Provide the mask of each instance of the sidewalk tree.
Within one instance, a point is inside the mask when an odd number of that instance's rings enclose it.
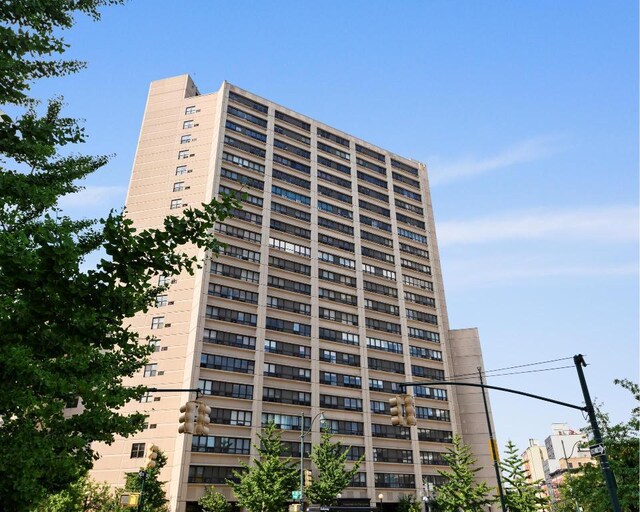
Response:
[[[95,441],[112,442],[115,435],[128,436],[142,429],[143,414],[122,414],[121,407],[144,394],[145,387],[124,387],[123,380],[140,370],[151,351],[124,320],[152,306],[156,295],[165,288],[155,286],[158,276],[194,272],[200,260],[186,250],[187,244],[215,254],[219,244],[211,232],[215,221],[224,219],[238,201],[225,196],[197,210],[185,209],[180,217],[168,217],[161,229],[135,230],[130,220],[117,211],[98,221],[70,219],[58,207],[59,198],[82,190],[77,182],[108,164],[109,157],[77,155],[77,145],[85,141],[85,132],[76,120],[62,115],[63,101],[57,97],[43,106],[30,96],[30,87],[35,79],[65,75],[81,69],[84,63],[60,60],[67,47],[61,35],[73,25],[75,14],[86,14],[97,20],[101,6],[123,3],[119,0],[45,1],[8,0],[0,4],[0,55],[3,78],[0,84],[0,103],[5,113],[0,113],[0,334],[0,502],[5,509],[20,512],[33,508],[48,495],[60,492],[87,473],[96,456],[90,445]],[[91,271],[82,268],[90,254],[106,254]],[[79,399],[82,406],[75,415],[65,414],[65,405]]]
[[[504,490],[505,502],[508,510],[515,512],[534,512],[545,509],[548,505],[549,501],[545,493],[540,489],[539,482],[535,483],[531,483],[527,481],[528,475],[525,469],[523,461],[519,454],[516,445],[509,440],[506,449],[506,458],[500,463],[500,467]]]
[[[460,436],[454,434],[453,445],[443,457],[449,466],[448,470],[438,472],[446,478],[447,482],[437,488],[436,505],[443,512],[458,512],[462,509],[466,512],[484,512],[487,506],[494,502],[495,498],[491,494],[492,489],[484,481],[478,484],[474,480],[474,475],[482,469],[474,466],[476,460],[473,456],[469,447],[464,445]]]
[[[140,471],[146,471],[146,476],[144,488],[144,497],[142,512],[168,512],[166,493],[163,487],[165,483],[159,480],[159,476],[162,468],[166,466],[167,458],[162,451],[159,451],[155,466],[151,468],[140,467]],[[138,471],[134,473],[127,473],[125,483],[124,492],[141,492],[142,480]]]
[[[327,505],[333,504],[338,494],[348,486],[357,472],[364,457],[355,462],[351,469],[346,469],[346,464],[349,448],[345,448],[340,442],[333,442],[331,432],[323,431],[321,443],[313,447],[310,457],[317,470],[317,476],[312,480],[312,484],[304,491],[307,501],[314,504]]]
[[[283,458],[283,445],[281,439],[281,431],[277,430],[273,423],[269,423],[259,435],[260,445],[255,447],[258,452],[258,457],[254,460],[252,465],[242,462],[243,471],[233,471],[234,479],[228,481],[240,505],[252,512],[280,512],[286,508],[286,504],[291,500],[292,491],[298,489],[299,481],[299,468],[290,457]]]
[[[115,498],[108,484],[95,482],[87,477],[83,477],[72,484],[66,489],[56,494],[49,496],[36,507],[31,510],[34,512],[112,512],[115,502]]]
[[[198,503],[204,512],[232,512],[232,507],[223,494],[215,490],[214,486],[207,486],[203,495],[198,501]]]

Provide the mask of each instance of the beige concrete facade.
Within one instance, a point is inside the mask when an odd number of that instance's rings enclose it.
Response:
[[[201,388],[212,413],[213,428],[209,438],[177,434],[179,407],[194,394],[158,391],[126,407],[148,413],[148,428],[134,437],[97,447],[100,455],[91,476],[121,486],[126,471],[135,471],[145,463],[139,452],[156,443],[170,459],[163,473],[172,512],[190,510],[208,484],[234,499],[225,481],[241,461],[250,462],[261,426],[272,419],[281,426],[294,456],[299,456],[301,412],[309,420],[323,411],[335,436],[352,449],[352,458],[367,455],[353,486],[344,491],[342,498],[376,501],[381,492],[386,503],[397,501],[402,494],[422,494],[424,482],[439,483],[438,471],[453,432],[460,432],[489,469],[486,421],[478,412],[477,393],[428,384],[414,390],[419,413],[418,426],[403,430],[390,426],[387,400],[399,392],[399,382],[440,380],[483,364],[476,330],[450,331],[448,321],[426,169],[424,165],[382,149],[224,82],[218,92],[202,95],[187,75],[151,83],[127,200],[127,214],[138,227],[158,227],[166,216],[209,201],[223,190],[243,190],[248,196],[240,213],[216,227],[217,235],[228,246],[219,258],[207,262],[203,251],[196,255],[206,263],[195,275],[167,276],[172,285],[157,307],[132,319],[131,326],[144,338],[155,335],[159,343],[147,369],[131,381],[159,388]],[[320,438],[317,420],[305,441],[316,444]],[[492,484],[490,470],[484,477]]]

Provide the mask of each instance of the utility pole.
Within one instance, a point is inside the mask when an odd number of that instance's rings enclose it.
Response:
[[[603,446],[602,436],[598,425],[593,404],[590,395],[582,368],[587,366],[582,354],[577,354],[573,359],[578,375],[584,398],[586,409],[592,428],[594,440],[597,445]],[[599,456],[600,460],[600,464],[604,477],[606,486],[609,494],[613,512],[621,512],[621,509],[617,494],[615,478],[611,470],[606,452],[603,451]]]
[[[477,368],[481,386],[483,401],[485,412],[489,436],[491,453],[494,467],[496,475],[500,501],[502,512],[507,512],[499,465],[498,460],[498,456],[496,442],[493,433],[486,397],[486,393],[483,380],[482,371],[480,367]]]

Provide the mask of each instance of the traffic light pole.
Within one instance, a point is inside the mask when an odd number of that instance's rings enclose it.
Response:
[[[502,512],[507,512],[501,476],[498,460],[497,448],[491,423],[486,396],[486,392],[484,387],[482,387],[482,395],[488,430],[490,442],[491,453],[498,486],[499,496]],[[479,380],[481,385],[483,385],[482,369],[478,367]]]
[[[138,474],[142,481],[141,485],[140,498],[138,503],[137,512],[142,512],[143,508],[144,500],[144,494],[145,484],[147,476],[147,471],[145,470],[141,470]]]
[[[600,459],[600,463],[611,502],[613,512],[621,512],[620,506],[616,491],[616,483],[606,454],[603,450],[602,439],[595,412],[582,368],[587,365],[582,354],[578,354],[573,357],[584,398],[585,404],[584,406],[569,403],[538,395],[509,388],[489,385],[482,383],[482,378],[480,383],[460,382],[441,380],[434,380],[418,382],[410,382],[398,383],[402,393],[406,393],[406,388],[410,387],[426,385],[451,385],[473,387],[477,387],[483,389],[483,397],[486,401],[484,394],[484,389],[491,389],[519,395],[582,411],[588,414],[589,419],[593,433],[594,440],[602,451],[597,455]]]
[[[574,355],[573,361],[576,367],[586,406],[586,411],[589,417],[593,433],[594,440],[596,444],[602,446],[603,441],[596,417],[594,408],[586,382],[585,376],[582,368],[587,365],[582,354]],[[600,464],[604,477],[607,489],[609,494],[612,507],[614,512],[621,512],[620,504],[617,495],[615,478],[609,464],[608,458],[604,450],[600,456]]]

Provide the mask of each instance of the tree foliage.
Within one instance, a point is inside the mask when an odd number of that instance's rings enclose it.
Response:
[[[280,512],[285,509],[287,503],[291,498],[291,493],[298,488],[299,480],[299,469],[290,457],[282,459],[283,447],[281,439],[281,431],[278,431],[273,423],[269,423],[259,436],[261,446],[255,446],[259,456],[254,460],[252,465],[242,462],[244,471],[234,471],[234,480],[228,481],[240,505],[252,512]]]
[[[507,508],[510,512],[533,512],[544,509],[548,504],[548,498],[540,489],[539,483],[530,483],[527,481],[528,475],[524,467],[524,463],[515,444],[510,441],[507,444],[506,457],[500,464],[502,480],[504,487],[504,495]]]
[[[327,431],[323,431],[321,443],[313,447],[310,457],[317,470],[317,477],[312,480],[312,484],[305,490],[307,501],[314,504],[327,505],[333,504],[338,494],[348,486],[357,472],[364,456],[354,463],[352,469],[346,470],[346,462],[349,449],[344,447],[341,443],[332,441],[332,435]]]
[[[159,480],[159,476],[162,468],[166,466],[167,458],[163,452],[159,451],[156,461],[156,466],[152,468],[140,468],[140,471],[146,471],[144,486],[143,503],[142,512],[168,512],[166,493],[163,487],[165,483]],[[124,491],[141,492],[142,486],[142,478],[139,471],[134,473],[127,473],[125,483]]]
[[[398,505],[398,512],[422,512],[423,506],[421,502],[416,500],[415,496],[411,495],[404,495],[400,497]]]
[[[112,442],[115,435],[127,436],[141,429],[144,418],[141,414],[123,415],[118,409],[144,392],[144,387],[127,388],[122,381],[142,368],[151,349],[124,322],[138,312],[146,311],[162,288],[152,284],[153,276],[193,273],[200,261],[185,249],[189,245],[216,253],[219,244],[211,232],[215,221],[224,219],[239,202],[228,196],[197,209],[185,209],[180,217],[167,217],[161,229],[136,230],[129,219],[115,211],[102,220],[72,220],[57,207],[60,197],[82,190],[78,181],[105,166],[109,157],[78,155],[71,151],[87,137],[77,121],[62,114],[63,100],[55,97],[44,108],[26,94],[33,79],[76,72],[84,64],[57,58],[67,48],[60,34],[72,25],[75,13],[86,13],[97,20],[100,6],[121,3],[117,0],[8,0],[0,4],[0,54],[3,78],[0,82],[0,104],[14,104],[15,115],[1,114],[0,131],[0,334],[0,501],[5,509],[19,512],[36,506],[46,495],[58,493],[85,475],[96,457],[90,446],[93,441]],[[106,254],[93,270],[82,270],[87,257],[98,250]],[[81,413],[65,416],[65,405],[80,398]]]
[[[466,512],[483,512],[486,506],[494,502],[495,498],[491,494],[492,489],[484,482],[478,483],[474,482],[474,475],[482,468],[473,468],[476,460],[473,456],[469,447],[464,445],[460,436],[456,434],[453,439],[453,445],[443,457],[449,466],[449,470],[438,472],[443,476],[447,478],[447,482],[437,488],[436,501],[436,507],[444,512],[458,512],[462,510]]]
[[[617,485],[617,492],[621,507],[626,512],[639,512],[640,495],[639,491],[640,473],[640,445],[638,434],[640,427],[640,406],[636,405],[632,410],[629,421],[612,424],[608,414],[604,412],[601,405],[596,405],[596,414],[603,438],[603,442]],[[571,473],[560,486],[560,501],[557,505],[558,512],[575,512],[577,503],[586,512],[610,512],[611,504],[600,465],[594,465],[585,465]],[[640,404],[640,389],[638,384],[626,379],[613,381],[634,395],[636,402]],[[584,431],[589,435],[592,429],[588,428]]]
[[[111,512],[116,504],[110,488],[107,483],[98,483],[91,480],[87,477],[83,477],[59,493],[49,496],[33,509],[33,512]]]
[[[232,508],[230,503],[228,503],[224,495],[216,490],[214,486],[207,486],[203,495],[198,501],[198,503],[202,508],[204,512],[231,512]]]

